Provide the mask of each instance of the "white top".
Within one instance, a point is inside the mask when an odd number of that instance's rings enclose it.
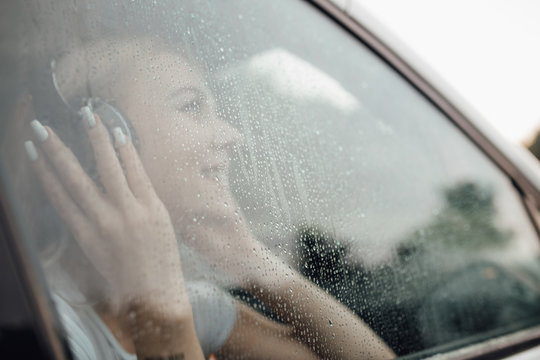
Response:
[[[127,353],[117,341],[109,329],[102,321],[90,305],[71,305],[57,294],[53,294],[54,301],[66,334],[67,341],[76,360],[136,360],[138,356]],[[236,320],[236,308],[233,298],[226,292],[214,285],[207,282],[200,281],[187,283],[186,287],[193,313],[196,331],[201,347],[206,358],[211,354],[218,351],[228,338]]]

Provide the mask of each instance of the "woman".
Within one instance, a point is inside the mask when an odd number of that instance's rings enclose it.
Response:
[[[106,285],[97,291],[108,299],[93,308],[124,350],[141,358],[194,359],[203,357],[200,344],[206,341],[196,330],[197,313],[190,304],[177,245],[177,235],[204,256],[215,269],[235,278],[241,286],[266,303],[287,326],[273,322],[236,301],[233,325],[215,324],[220,327],[231,327],[217,352],[217,358],[313,358],[317,356],[325,358],[391,358],[394,354],[363,322],[344,306],[293,270],[253,237],[228,185],[229,151],[240,139],[238,132],[217,116],[213,97],[196,66],[158,40],[138,40],[108,39],[85,45],[59,59],[54,74],[59,96],[71,106],[93,103],[82,99],[96,96],[113,103],[129,120],[138,139],[139,152],[122,127],[111,128],[114,145],[101,119],[87,105],[81,108],[82,121],[93,151],[98,177],[94,179],[52,129],[35,119],[31,124],[36,141],[26,141],[25,146],[33,167],[46,193],[96,271],[95,278],[105,279]]]

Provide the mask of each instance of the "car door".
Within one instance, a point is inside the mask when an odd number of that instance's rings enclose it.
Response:
[[[400,357],[497,358],[537,344],[540,315],[540,266],[536,207],[540,198],[535,183],[517,156],[510,155],[467,115],[464,109],[448,99],[374,34],[352,17],[350,10],[328,1],[169,1],[146,3],[96,1],[65,3],[53,1],[6,5],[6,24],[20,31],[2,41],[3,60],[1,170],[4,237],[17,286],[21,292],[3,291],[5,323],[13,323],[8,314],[19,312],[35,352],[54,358],[69,357],[74,348],[67,320],[52,298],[62,293],[61,284],[52,269],[65,250],[57,239],[58,229],[70,233],[40,192],[22,152],[26,125],[36,114],[27,113],[27,84],[36,81],[35,69],[76,48],[78,42],[93,41],[118,33],[135,40],[149,31],[174,44],[184,57],[196,60],[215,101],[216,113],[244,138],[230,156],[230,190],[254,237],[291,268],[348,308]],[[241,277],[258,271],[247,267],[240,273],[227,273],[228,265],[239,261],[226,255],[235,242],[233,237],[216,250],[224,254],[220,263],[206,257],[185,239],[179,239],[184,272],[188,281],[206,281],[225,290],[231,297],[270,318],[285,323],[294,321],[281,318],[242,285]],[[184,179],[183,166],[172,152],[154,155],[171,162],[172,175]],[[150,116],[146,123],[167,143],[178,127],[163,128]],[[31,348],[6,341],[12,336],[4,330],[3,341],[15,352]],[[112,49],[98,49],[98,57],[106,58]],[[82,143],[70,143],[75,152],[84,150]],[[5,290],[13,278],[5,276],[1,287]],[[54,95],[55,89],[49,84],[43,92]],[[337,319],[327,319],[330,329]],[[151,62],[142,67],[152,72]],[[321,307],[322,316],[330,309]]]

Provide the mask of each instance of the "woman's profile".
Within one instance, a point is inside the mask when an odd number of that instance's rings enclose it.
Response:
[[[86,342],[111,347],[106,354],[114,358],[165,359],[200,359],[214,354],[219,358],[358,358],[390,358],[394,354],[362,321],[343,305],[294,270],[256,239],[231,191],[228,176],[231,150],[242,140],[238,131],[217,115],[216,104],[199,65],[163,41],[150,37],[135,39],[116,38],[112,36],[83,44],[56,59],[47,98],[57,96],[56,102],[40,101],[40,93],[33,93],[36,119],[28,122],[34,136],[24,144],[30,163],[42,187],[74,239],[60,258],[53,277],[68,276],[58,294],[59,311],[65,322],[75,322],[80,334],[72,334],[72,349]],[[179,238],[207,260],[213,269],[234,278],[240,286],[267,304],[283,323],[274,322],[234,299],[225,291],[209,281],[191,283],[185,280],[178,244]],[[122,114],[126,124],[106,118],[108,113],[97,111],[101,101]],[[87,302],[83,310],[67,301],[63,290],[97,301]],[[76,292],[65,284],[76,284]],[[89,263],[82,272],[80,264]]]

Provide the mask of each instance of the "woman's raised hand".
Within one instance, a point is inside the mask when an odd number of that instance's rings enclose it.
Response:
[[[94,115],[88,107],[84,107],[81,112],[87,133],[92,145],[102,189],[89,177],[73,154],[50,128],[44,126],[37,120],[32,121],[31,125],[40,147],[29,141],[25,142],[25,146],[33,167],[49,198],[71,231],[86,255],[101,274],[110,283],[110,300],[116,305],[122,306],[135,299],[157,302],[164,306],[168,303],[187,303],[176,238],[168,211],[156,194],[133,145],[119,127],[112,130],[116,144],[111,143],[108,133],[98,116]]]

